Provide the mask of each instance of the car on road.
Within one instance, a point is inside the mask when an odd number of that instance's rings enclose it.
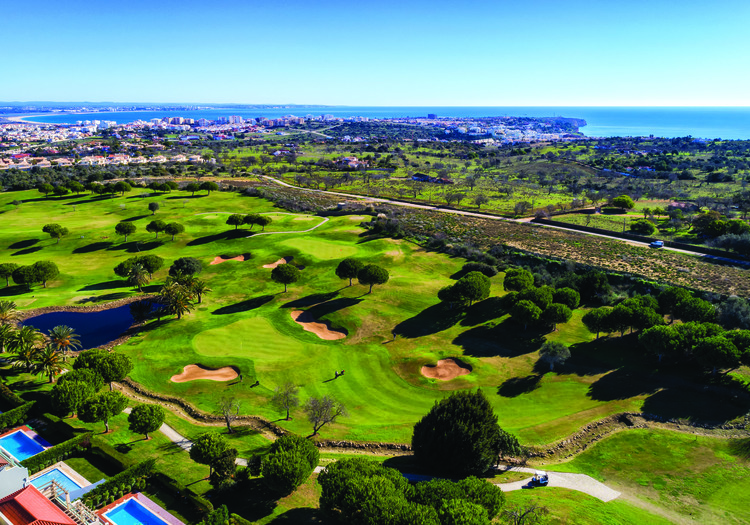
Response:
[[[664,246],[664,241],[658,240],[651,242],[649,246],[653,248],[663,248]]]

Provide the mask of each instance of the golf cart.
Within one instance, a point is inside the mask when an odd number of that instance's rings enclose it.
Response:
[[[547,473],[542,471],[537,471],[534,475],[531,480],[531,484],[534,486],[547,486],[549,482],[549,478]]]

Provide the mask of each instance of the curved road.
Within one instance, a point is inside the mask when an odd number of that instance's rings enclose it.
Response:
[[[542,228],[552,228],[586,235],[595,236],[638,245],[648,247],[650,243],[624,239],[603,234],[581,231],[563,227],[558,225],[542,225],[531,222],[527,219],[511,219],[489,214],[444,208],[439,206],[417,204],[375,197],[361,196],[325,190],[302,188],[284,182],[272,177],[263,175],[264,178],[283,186],[299,190],[338,196],[349,198],[353,198],[405,207],[414,208],[479,218],[519,223],[527,223]],[[697,252],[664,246],[663,250],[667,250],[717,261],[746,266],[750,265],[750,261],[746,261],[704,254]]]

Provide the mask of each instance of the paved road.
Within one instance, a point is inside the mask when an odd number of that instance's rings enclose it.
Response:
[[[616,499],[621,493],[612,489],[604,484],[587,475],[574,473],[554,472],[546,471],[549,477],[549,482],[548,487],[560,487],[568,489],[575,490],[585,493],[606,502]],[[531,477],[521,481],[506,483],[496,483],[504,492],[532,488],[531,482]],[[499,470],[505,471],[531,473],[535,473],[537,470],[529,468],[519,467],[510,467]],[[545,490],[541,487],[534,490]]]
[[[444,208],[439,206],[417,204],[375,197],[361,196],[338,192],[317,189],[301,188],[268,176],[263,177],[280,185],[299,190],[351,198],[357,198],[373,202],[378,202],[405,207],[414,208],[479,218],[519,223],[527,223],[542,228],[551,228],[593,236],[601,237],[614,240],[648,247],[650,243],[624,239],[604,234],[576,230],[557,225],[543,225],[534,223],[527,219],[511,219],[489,214]],[[697,252],[664,246],[663,250],[671,251],[700,257],[706,259],[740,265],[750,266],[750,261],[740,260],[704,254]]]

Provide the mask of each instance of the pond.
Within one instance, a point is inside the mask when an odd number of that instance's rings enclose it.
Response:
[[[116,339],[132,325],[134,321],[130,311],[130,304],[95,312],[51,312],[23,320],[23,325],[35,327],[46,335],[54,326],[63,325],[71,327],[78,335],[83,349],[96,348]]]

